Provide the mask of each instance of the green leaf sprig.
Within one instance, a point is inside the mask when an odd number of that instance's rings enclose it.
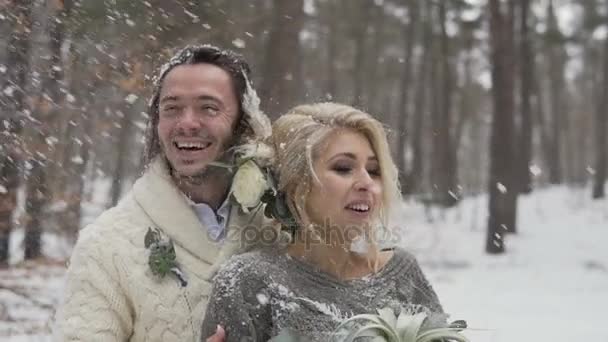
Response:
[[[148,264],[153,274],[162,279],[168,274],[173,274],[177,279],[182,287],[187,286],[187,282],[183,273],[178,266],[176,259],[176,254],[173,241],[163,235],[160,229],[156,228],[149,228],[144,238],[144,246],[151,251],[148,260]]]

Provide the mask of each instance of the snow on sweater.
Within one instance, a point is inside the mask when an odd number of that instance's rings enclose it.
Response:
[[[227,333],[226,342],[265,342],[287,329],[308,341],[329,341],[328,337],[342,321],[357,314],[376,313],[376,309],[390,307],[398,313],[402,307],[418,307],[422,310],[437,313],[436,317],[444,323],[445,316],[436,294],[424,276],[415,258],[403,250],[397,249],[387,264],[377,273],[358,279],[343,281],[316,269],[306,262],[293,258],[281,251],[261,250],[234,256],[221,268],[214,280],[214,285],[202,328],[202,341],[214,332],[218,323],[224,327]]]
[[[229,235],[223,244],[213,242],[183,195],[175,186],[170,177],[165,161],[158,158],[134,185],[130,193],[115,207],[105,212],[94,222],[81,231],[72,255],[67,273],[67,281],[63,304],[58,311],[56,341],[198,341],[200,334],[200,326],[211,289],[211,279],[221,262],[240,250],[239,228],[248,223],[252,224],[259,223],[259,215],[252,223],[250,217],[240,213],[235,206],[231,212],[227,227]],[[189,283],[182,288],[172,274],[161,279],[152,274],[148,264],[149,251],[144,247],[144,237],[149,227],[157,227],[173,240],[178,263]]]

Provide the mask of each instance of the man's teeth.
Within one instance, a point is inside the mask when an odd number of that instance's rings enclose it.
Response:
[[[356,204],[348,206],[348,208],[353,210],[365,212],[365,211],[369,211],[369,206],[365,204]]]
[[[187,142],[176,142],[176,147],[182,149],[182,148],[193,149],[202,149],[207,147],[211,144],[207,143]]]

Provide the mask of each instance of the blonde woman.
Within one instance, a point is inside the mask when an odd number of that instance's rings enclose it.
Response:
[[[344,319],[356,314],[375,313],[376,309],[388,307],[397,309],[406,305],[417,305],[433,312],[443,312],[438,298],[413,257],[401,249],[382,250],[369,237],[363,249],[357,242],[384,226],[391,209],[400,194],[396,168],[391,158],[384,129],[372,116],[349,106],[331,103],[298,106],[277,120],[273,126],[272,145],[275,152],[273,170],[278,180],[278,189],[285,194],[285,201],[295,224],[292,241],[284,247],[275,246],[233,257],[218,272],[203,325],[202,337],[213,335],[219,325],[226,330],[226,341],[266,341],[287,330],[310,341],[329,341],[329,336]]]

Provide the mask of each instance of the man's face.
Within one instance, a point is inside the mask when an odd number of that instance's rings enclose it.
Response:
[[[228,73],[215,65],[207,64],[196,64],[192,65],[181,65],[174,68],[167,74],[162,84],[159,102],[159,121],[157,129],[161,147],[166,157],[174,170],[174,176],[182,176],[191,177],[203,175],[208,164],[219,159],[230,144],[237,121],[239,108],[237,97],[233,90],[232,81]]]

